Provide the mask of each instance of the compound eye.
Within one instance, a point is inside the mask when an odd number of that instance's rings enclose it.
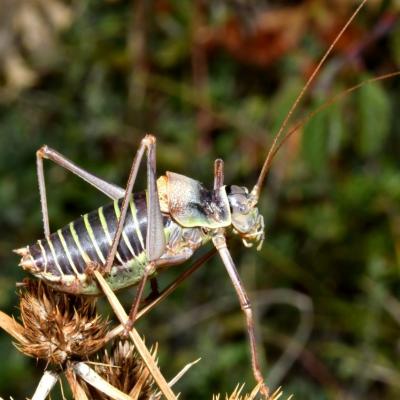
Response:
[[[239,194],[238,194],[236,195],[235,195],[232,202],[231,201],[232,208],[234,212],[242,214],[246,214],[250,211],[247,202],[247,197],[243,195]]]
[[[239,212],[242,214],[246,214],[250,211],[249,210],[247,206],[242,204],[242,205],[239,206]]]

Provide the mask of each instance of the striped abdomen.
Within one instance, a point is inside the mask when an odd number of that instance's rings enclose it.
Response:
[[[30,270],[36,275],[43,273],[48,277],[53,277],[55,281],[66,276],[82,277],[88,266],[94,267],[104,265],[116,230],[122,203],[122,198],[83,216],[54,233],[47,239],[40,240],[33,245],[27,247],[28,255],[23,258],[29,257],[34,264]],[[114,267],[119,267],[123,270],[128,263],[133,260],[140,260],[145,264],[145,246],[147,226],[146,196],[144,192],[134,195],[130,202],[122,236],[119,244],[114,262]]]

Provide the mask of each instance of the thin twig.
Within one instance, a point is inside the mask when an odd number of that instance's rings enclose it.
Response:
[[[186,374],[188,370],[196,364],[202,359],[200,358],[199,358],[194,361],[190,363],[189,363],[183,368],[181,370],[175,377],[168,382],[168,385],[171,387],[175,385],[182,377],[182,376]]]
[[[177,399],[161,373],[155,361],[148,350],[136,329],[133,328],[129,333],[129,335],[137,350],[163,394],[168,400],[177,400]],[[128,320],[128,316],[122,306],[118,299],[105,280],[98,271],[94,271],[94,274],[116,315],[123,326],[125,326]]]
[[[58,373],[51,371],[45,371],[32,398],[32,400],[45,400],[51,391],[52,389],[58,381],[59,377]]]
[[[70,387],[72,393],[74,397],[74,400],[89,400],[87,396],[82,387],[77,380],[73,369],[69,368],[65,370],[65,375]]]
[[[86,382],[98,390],[115,400],[133,400],[130,396],[122,392],[110,384],[106,381],[84,362],[77,362],[72,365],[72,368],[75,373]]]
[[[24,334],[24,327],[9,316],[5,313],[1,311],[0,312],[0,327],[4,330],[21,344],[28,345],[29,343],[25,337]]]
[[[136,317],[136,321],[147,313],[166,298],[169,295],[185,280],[213,256],[217,253],[214,247],[196,261],[194,263],[189,269],[185,271],[165,289],[160,293],[158,297],[149,304],[139,311]],[[111,340],[115,337],[121,334],[125,327],[121,324],[109,332],[105,338],[105,343]]]

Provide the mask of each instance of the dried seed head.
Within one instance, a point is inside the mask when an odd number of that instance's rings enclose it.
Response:
[[[61,293],[53,290],[41,282],[31,281],[19,292],[21,318],[24,328],[24,334],[26,341],[16,344],[17,348],[25,354],[32,357],[44,359],[53,364],[62,364],[69,359],[86,359],[88,355],[99,350],[104,344],[104,339],[108,325],[107,321],[102,321],[100,316],[96,312],[94,300],[88,298]]]
[[[253,389],[251,393],[243,395],[241,394],[244,387],[244,384],[240,385],[238,384],[235,389],[234,392],[230,395],[226,394],[224,399],[227,400],[254,400],[259,398],[258,394],[259,396],[260,385],[258,385]],[[280,399],[283,394],[281,388],[279,388],[267,398],[269,399],[267,400],[276,400]],[[213,396],[213,400],[221,400],[221,395],[219,394]],[[292,396],[289,396],[288,400],[292,399]]]
[[[114,345],[109,355],[107,351],[104,351],[103,355],[98,358],[98,362],[94,368],[99,375],[116,388],[129,395],[134,399],[141,400],[157,400],[161,398],[161,393],[159,393],[153,379],[139,354],[136,352],[134,344],[127,340],[118,340]],[[94,400],[110,399],[92,388],[86,387],[88,396]],[[157,357],[157,344],[151,351],[153,358]]]

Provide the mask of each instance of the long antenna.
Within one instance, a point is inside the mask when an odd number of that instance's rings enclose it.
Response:
[[[400,71],[396,71],[389,73],[365,80],[334,95],[327,100],[295,124],[294,127],[285,133],[281,141],[277,142],[276,145],[271,154],[271,159],[273,158],[285,142],[296,132],[303,126],[312,118],[317,114],[343,98],[350,93],[355,91],[359,89],[364,85],[400,76]]]
[[[266,158],[257,181],[251,193],[255,203],[257,203],[266,177],[272,162],[273,156],[276,152],[276,149],[278,142],[294,112],[318,73],[335,46],[361,9],[368,0],[363,0],[348,20],[335,39],[329,47],[297,97],[291,107],[286,117],[282,123],[274,139]]]

